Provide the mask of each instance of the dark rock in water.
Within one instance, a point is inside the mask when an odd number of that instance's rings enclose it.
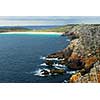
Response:
[[[51,60],[46,60],[45,63],[50,66],[54,65],[53,64],[53,61]]]
[[[65,72],[65,70],[63,69],[51,69],[50,71],[51,75],[56,74],[64,74]]]
[[[45,70],[42,70],[41,73],[42,75],[47,76],[49,75],[49,71]]]
[[[66,48],[62,51],[51,54],[46,57],[49,58],[55,58],[62,59],[64,60],[60,60],[58,63],[63,65],[66,64],[68,59],[71,55],[73,51],[73,50],[68,47],[69,48]],[[52,65],[53,63],[53,61],[48,61],[47,59],[46,64],[48,65]]]
[[[54,75],[63,74],[66,72],[64,69],[51,69],[49,70],[43,69],[40,73],[44,76]]]
[[[62,60],[58,62],[59,64],[64,65],[67,63],[67,60]]]

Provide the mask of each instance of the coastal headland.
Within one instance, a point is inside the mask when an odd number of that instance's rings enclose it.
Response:
[[[59,64],[61,65],[65,65],[65,67],[67,67],[72,70],[76,72],[72,74],[68,81],[70,83],[100,83],[100,25],[98,24],[70,24],[72,25],[67,25],[55,28],[42,30],[38,30],[20,29],[0,29],[0,34],[46,34],[58,34],[63,36],[67,36],[70,40],[70,44],[64,49],[60,51],[58,51],[52,54],[47,55],[47,59],[55,58],[59,59]],[[63,70],[53,70],[50,72],[54,73],[58,73],[62,74],[66,72]],[[48,65],[52,66],[54,64],[52,60],[45,60],[45,63]]]
[[[48,55],[47,58],[54,58],[63,59],[59,61],[59,64],[64,65],[70,69],[76,71],[76,72],[72,74],[68,81],[70,83],[99,83],[100,81],[100,25],[94,24],[89,24],[91,25],[84,24],[86,25],[76,25],[63,34],[63,35],[68,37],[70,40],[70,44],[64,49],[55,53]],[[46,64],[51,65],[53,64],[53,62],[48,60],[47,59]]]

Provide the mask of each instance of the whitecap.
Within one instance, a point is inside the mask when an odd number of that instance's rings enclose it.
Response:
[[[41,55],[40,59],[45,60],[46,58],[47,57],[42,57]]]
[[[41,63],[43,64],[40,64],[40,66],[49,66],[45,63]]]
[[[48,69],[42,68],[44,69],[38,69],[37,72],[36,70],[34,75],[41,76],[46,76],[42,74],[42,70],[45,70],[49,72],[51,71]],[[50,72],[49,75],[51,75]]]
[[[65,60],[64,57],[63,59],[59,59],[59,61],[64,60]]]
[[[70,42],[70,40],[68,39],[65,41]]]
[[[58,58],[46,58],[46,60],[54,60],[58,61]]]
[[[73,74],[77,71],[68,71],[65,73],[69,74]]]
[[[69,81],[65,80],[64,81],[63,83],[67,83]]]
[[[59,64],[53,64],[53,66],[58,67],[67,67],[65,65]]]
[[[48,60],[53,61],[51,60],[59,61],[64,60],[64,58],[60,59],[56,58],[50,58],[41,56],[40,59],[44,60]]]
[[[63,58],[64,59],[52,58],[46,58],[46,60],[50,60],[53,61],[51,60],[60,61],[65,59]]]
[[[55,66],[56,69],[62,69],[62,68]]]

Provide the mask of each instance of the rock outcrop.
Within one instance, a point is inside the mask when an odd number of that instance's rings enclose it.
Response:
[[[83,25],[80,30],[80,26],[78,31],[78,29],[75,30],[75,29],[70,32],[69,31],[64,34],[65,35],[67,34],[68,37],[73,37],[75,38],[70,38],[71,40],[70,44],[63,50],[56,53],[51,54],[46,57],[49,58],[54,58],[63,59],[58,62],[58,63],[64,65],[70,69],[75,70],[76,70],[76,73],[71,76],[68,82],[75,83],[100,83],[100,41],[99,43],[100,37],[100,27],[97,25]],[[46,63],[50,65],[54,63],[52,62],[53,63],[49,62],[51,63]],[[63,71],[58,72],[60,73],[64,73]],[[52,74],[53,72],[55,73],[55,71],[53,71],[52,69]],[[79,32],[83,32],[82,34]],[[56,69],[57,73],[58,71]],[[97,42],[97,46],[96,44]],[[88,32],[90,33],[87,33]]]
[[[54,53],[47,56],[47,58],[58,58],[59,59],[64,58],[64,52],[63,51],[59,51],[59,52]]]
[[[65,72],[65,70],[63,69],[53,69],[51,71],[50,69],[50,73],[53,75],[56,74],[64,74]]]
[[[80,72],[79,76],[77,73],[71,76],[70,80],[69,81],[69,82],[74,83],[100,83],[100,62],[99,64],[98,62],[94,64],[93,68],[90,69],[90,72],[87,73],[83,75],[81,75],[80,71],[79,74]]]
[[[43,70],[42,69],[40,73],[45,76],[54,75],[61,75],[67,72],[63,69],[52,69],[48,70],[44,69]]]

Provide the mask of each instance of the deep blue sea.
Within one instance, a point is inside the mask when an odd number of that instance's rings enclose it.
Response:
[[[43,77],[38,75],[36,75],[40,69],[47,68],[51,67],[49,66],[45,66],[44,61],[44,60],[40,58],[44,57],[47,56],[47,55],[63,49],[67,46],[68,42],[66,37],[58,35],[46,35],[26,34],[0,34],[0,82],[7,83],[5,82],[12,83],[18,82],[16,83],[60,83],[64,81],[65,80],[67,80],[70,74],[59,75]]]

